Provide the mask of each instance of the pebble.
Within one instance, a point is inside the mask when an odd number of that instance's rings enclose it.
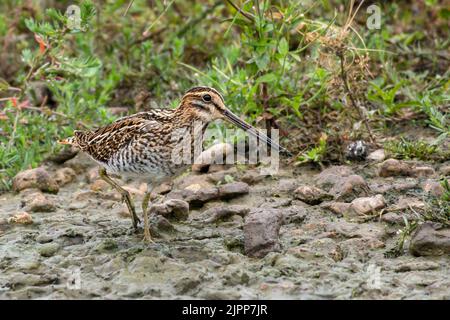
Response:
[[[411,170],[411,166],[405,162],[394,159],[389,159],[381,163],[379,167],[379,175],[380,177],[401,176],[407,176],[409,175]]]
[[[12,217],[8,218],[8,223],[20,224],[24,224],[24,225],[28,224],[32,224],[33,222],[32,216],[29,213],[25,212],[21,212],[14,214]]]
[[[329,192],[338,200],[345,201],[349,201],[353,200],[359,196],[367,196],[370,190],[366,182],[362,176],[352,174],[346,177],[343,177],[340,182],[335,184]]]
[[[450,176],[450,165],[445,165],[441,167],[440,166],[439,172],[441,175],[446,176]]]
[[[38,247],[38,251],[41,256],[46,257],[50,257],[54,255],[59,249],[59,244],[52,242],[47,243],[42,244]]]
[[[422,190],[427,194],[429,194],[436,197],[441,197],[445,192],[445,190],[440,181],[430,180],[432,179],[428,179],[422,183]]]
[[[328,191],[337,184],[341,183],[343,177],[347,177],[354,174],[353,170],[346,166],[332,166],[319,173],[314,179],[316,185],[326,191]]]
[[[230,183],[219,186],[219,197],[222,199],[229,199],[234,198],[238,196],[244,195],[249,193],[249,185],[243,182],[232,182],[234,183]]]
[[[230,217],[234,215],[238,215],[239,216],[244,217],[250,212],[250,208],[248,206],[236,205],[232,205],[228,206],[220,206],[211,208],[203,212],[196,220],[201,220],[206,223],[210,223],[225,219]]]
[[[161,204],[151,204],[151,212],[154,214],[163,216],[169,219],[180,220],[187,220],[189,213],[189,203],[183,200],[177,199],[170,199]]]
[[[450,228],[440,228],[438,225],[431,222],[425,222],[417,227],[411,238],[410,246],[409,249],[412,254],[416,256],[438,256],[446,254],[450,254]]]
[[[331,200],[333,199],[333,196],[318,188],[313,186],[301,185],[303,186],[298,187],[294,192],[294,198],[298,199],[306,203],[311,205],[315,205],[319,204],[324,201]]]
[[[31,169],[20,172],[13,178],[12,187],[14,191],[18,192],[22,190],[31,188],[35,188],[39,189],[44,192],[55,193],[59,192],[59,187],[56,181],[49,173],[44,167],[38,167],[40,168]]]
[[[56,206],[53,200],[49,198],[43,194],[39,192],[36,192],[31,194],[27,195],[23,201],[24,206],[25,205],[24,209],[25,211],[34,212],[51,212],[56,210]]]
[[[109,184],[105,181],[101,179],[96,179],[90,186],[90,188],[91,190],[96,192],[105,191],[109,190],[111,188]]]
[[[384,161],[386,157],[384,149],[378,149],[370,153],[367,157],[368,160],[373,161],[379,162]]]
[[[354,211],[356,214],[361,215],[365,215],[369,214],[376,213],[380,210],[386,206],[385,198],[380,194],[373,197],[368,197],[358,198],[352,201],[351,204],[350,209]]]
[[[413,168],[412,167],[411,175],[418,178],[423,177],[433,176],[435,174],[435,170],[431,167],[427,166],[417,166]]]
[[[65,185],[71,182],[75,179],[76,175],[76,172],[72,169],[68,167],[64,168],[62,168],[57,170],[55,174],[55,180],[56,182],[60,187]]]
[[[341,215],[356,216],[361,216],[378,213],[382,209],[386,207],[386,203],[384,197],[379,194],[372,197],[366,197],[358,198],[354,200],[350,203],[336,202],[325,203],[322,207],[330,210],[336,213]]]
[[[255,257],[260,258],[273,251],[279,251],[281,247],[279,240],[279,232],[283,219],[282,213],[277,209],[254,209],[245,217],[244,224],[244,246],[245,254],[251,257]]]

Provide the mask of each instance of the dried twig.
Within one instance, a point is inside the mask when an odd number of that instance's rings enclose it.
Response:
[[[343,82],[344,87],[347,94],[348,95],[352,105],[356,110],[359,116],[360,120],[362,120],[364,124],[369,135],[370,139],[372,143],[376,143],[372,133],[367,117],[363,113],[360,108],[355,99],[349,85],[348,80],[347,73],[345,69],[344,62],[344,49],[340,49],[336,53],[340,60],[341,78]]]
[[[135,0],[131,0],[128,5],[125,12],[124,12],[123,16],[126,16],[134,1]]]
[[[236,10],[246,18],[252,22],[254,21],[254,16],[252,14],[245,11],[244,11],[230,0],[226,0],[226,2],[227,2]]]
[[[168,10],[172,5],[174,1],[175,0],[171,0],[173,1],[170,1],[161,13],[147,28],[143,33],[143,35],[144,37],[148,35],[150,31],[153,27],[162,17]]]

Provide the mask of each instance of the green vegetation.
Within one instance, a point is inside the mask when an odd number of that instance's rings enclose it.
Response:
[[[441,178],[441,184],[444,190],[442,196],[438,197],[429,197],[427,200],[428,205],[428,209],[424,215],[424,219],[426,220],[438,222],[446,226],[450,226],[450,186],[449,181],[445,178]]]
[[[410,221],[403,215],[404,223],[404,227],[398,230],[398,237],[396,245],[385,253],[386,257],[394,258],[403,254],[405,242],[410,238],[412,234],[420,224],[426,221],[431,221],[450,228],[450,186],[449,181],[444,176],[441,180],[441,185],[443,188],[443,194],[440,196],[427,195],[424,200],[426,205],[423,212],[413,212],[417,215],[417,220]]]
[[[407,160],[416,159],[425,161],[430,160],[446,160],[450,159],[450,153],[440,150],[438,144],[431,144],[425,141],[421,140],[417,140],[407,139],[401,136],[401,138],[385,143],[384,147],[387,152],[389,156],[398,159],[405,159]]]
[[[450,128],[448,117],[449,94],[448,11],[444,1],[418,1],[414,3],[379,3],[381,14],[381,29],[370,29],[365,25],[370,14],[366,10],[369,3],[349,1],[242,0],[162,1],[41,1],[7,0],[0,3],[0,39],[4,48],[1,53],[0,80],[0,189],[9,189],[13,176],[20,170],[36,166],[49,155],[60,150],[57,140],[70,135],[75,129],[94,128],[113,120],[118,114],[118,107],[127,107],[129,113],[154,106],[174,107],[185,90],[194,85],[212,85],[223,93],[230,108],[258,126],[279,128],[283,142],[296,154],[298,163],[342,161],[342,146],[347,140],[360,139],[374,142],[402,122],[410,122],[430,130],[436,139],[435,146],[447,147]],[[65,13],[68,6],[75,3],[80,7],[80,24],[76,25]],[[402,156],[425,157],[431,146],[419,145],[419,153],[401,150]]]

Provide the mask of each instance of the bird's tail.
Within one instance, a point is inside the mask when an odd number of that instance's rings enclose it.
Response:
[[[58,143],[61,144],[68,145],[72,145],[76,144],[76,142],[75,137],[70,137],[60,140],[58,140]]]

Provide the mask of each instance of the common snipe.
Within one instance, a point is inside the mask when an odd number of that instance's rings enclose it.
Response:
[[[184,142],[186,135],[190,135],[190,147],[192,152],[195,141],[201,141],[201,138],[209,123],[217,119],[223,119],[241,128],[278,151],[289,154],[289,152],[281,147],[256,129],[236,116],[225,106],[223,97],[217,90],[207,87],[194,87],[186,92],[177,108],[173,109],[154,109],[121,118],[111,124],[93,131],[75,131],[73,136],[59,142],[63,144],[71,144],[85,152],[100,165],[99,176],[120,193],[130,212],[135,229],[140,221],[136,214],[134,206],[129,193],[108,176],[109,173],[144,176],[148,178],[151,186],[169,180],[185,169],[190,164],[180,158],[183,156],[173,151]],[[150,242],[151,238],[149,228],[147,210],[150,198],[151,188],[149,188],[142,203],[142,207],[144,219],[144,239]],[[198,131],[198,123],[202,124]]]

